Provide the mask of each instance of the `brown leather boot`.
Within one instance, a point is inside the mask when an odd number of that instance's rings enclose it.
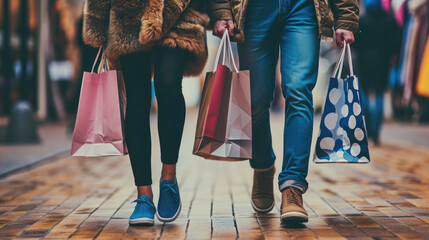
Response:
[[[283,223],[294,224],[299,223],[308,222],[308,212],[304,209],[303,205],[302,192],[294,187],[288,187],[282,191],[282,195],[281,216],[281,220]]]
[[[262,170],[255,169],[254,172],[253,183],[251,203],[255,211],[259,213],[268,213],[273,209],[274,205],[273,182],[275,171],[275,167],[273,166],[269,169],[260,171]]]

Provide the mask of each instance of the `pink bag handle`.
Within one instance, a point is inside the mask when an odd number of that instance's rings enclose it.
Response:
[[[93,64],[93,66],[91,70],[91,73],[95,72],[94,71],[94,69],[100,55],[102,48],[102,46],[100,46],[98,51],[97,55]]]
[[[105,52],[104,51],[101,57],[101,61],[98,69],[98,73],[110,70],[106,55],[105,56]],[[100,56],[101,50],[102,50],[102,46],[100,46],[97,55],[93,64],[93,66],[91,70],[91,73],[94,73],[94,70],[97,62]]]
[[[105,53],[104,51],[101,57],[101,61],[99,65],[98,72],[99,73],[103,72],[110,71],[110,69],[107,58],[105,54]]]

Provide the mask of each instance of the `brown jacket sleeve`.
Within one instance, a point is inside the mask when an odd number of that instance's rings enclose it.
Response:
[[[83,13],[83,39],[85,43],[94,47],[102,46],[106,42],[107,38],[108,28],[109,24],[110,8],[110,0],[87,0],[85,3]]]
[[[232,20],[233,18],[231,10],[231,5],[230,0],[211,0],[209,4],[209,8],[208,10],[211,21],[208,27],[212,27],[213,23],[219,20]]]
[[[335,20],[335,29],[341,29],[348,30],[353,32],[357,32],[359,27],[359,6],[357,0],[330,0],[330,4]]]

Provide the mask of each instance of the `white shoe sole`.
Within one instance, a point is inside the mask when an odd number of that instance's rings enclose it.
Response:
[[[281,221],[284,223],[299,223],[308,222],[308,216],[303,213],[299,212],[288,212],[281,215]]]
[[[255,206],[254,202],[252,201],[254,200],[251,200],[251,204],[254,210],[258,213],[264,214],[268,213],[274,208],[275,202],[274,200],[273,203],[269,208],[265,209],[261,209]]]
[[[182,205],[181,203],[181,201],[178,209],[174,216],[171,218],[164,218],[160,217],[158,212],[157,210],[156,215],[159,220],[159,221],[164,222],[171,222],[175,220],[176,220],[179,215],[180,214]]]
[[[154,225],[154,219],[146,218],[139,218],[137,219],[129,219],[129,224],[132,225]]]

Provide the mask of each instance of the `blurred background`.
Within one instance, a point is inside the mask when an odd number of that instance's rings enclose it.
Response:
[[[98,50],[84,45],[81,37],[83,0],[0,0],[0,171],[0,175],[10,173],[16,170],[69,151],[76,114],[83,71],[89,72]],[[363,92],[362,97],[367,122],[368,134],[375,145],[381,144],[380,137],[383,121],[392,123],[399,128],[403,126],[422,126],[429,123],[429,74],[423,69],[429,69],[429,49],[428,45],[429,19],[428,14],[429,4],[428,0],[365,0],[360,2],[361,8],[361,29],[356,35],[357,40],[352,49],[355,74],[359,77]],[[316,114],[321,113],[326,95],[328,83],[340,51],[333,43],[323,42],[321,46],[319,77],[314,93],[314,103]],[[191,113],[187,117],[195,117],[205,74],[199,77],[183,80],[183,88],[186,101]],[[209,59],[205,70],[210,72],[219,40],[208,33]],[[284,104],[280,89],[276,89],[272,112],[283,113]],[[404,133],[411,136],[415,133],[411,130]],[[278,73],[277,82],[281,79]],[[427,137],[420,140],[427,141]]]

